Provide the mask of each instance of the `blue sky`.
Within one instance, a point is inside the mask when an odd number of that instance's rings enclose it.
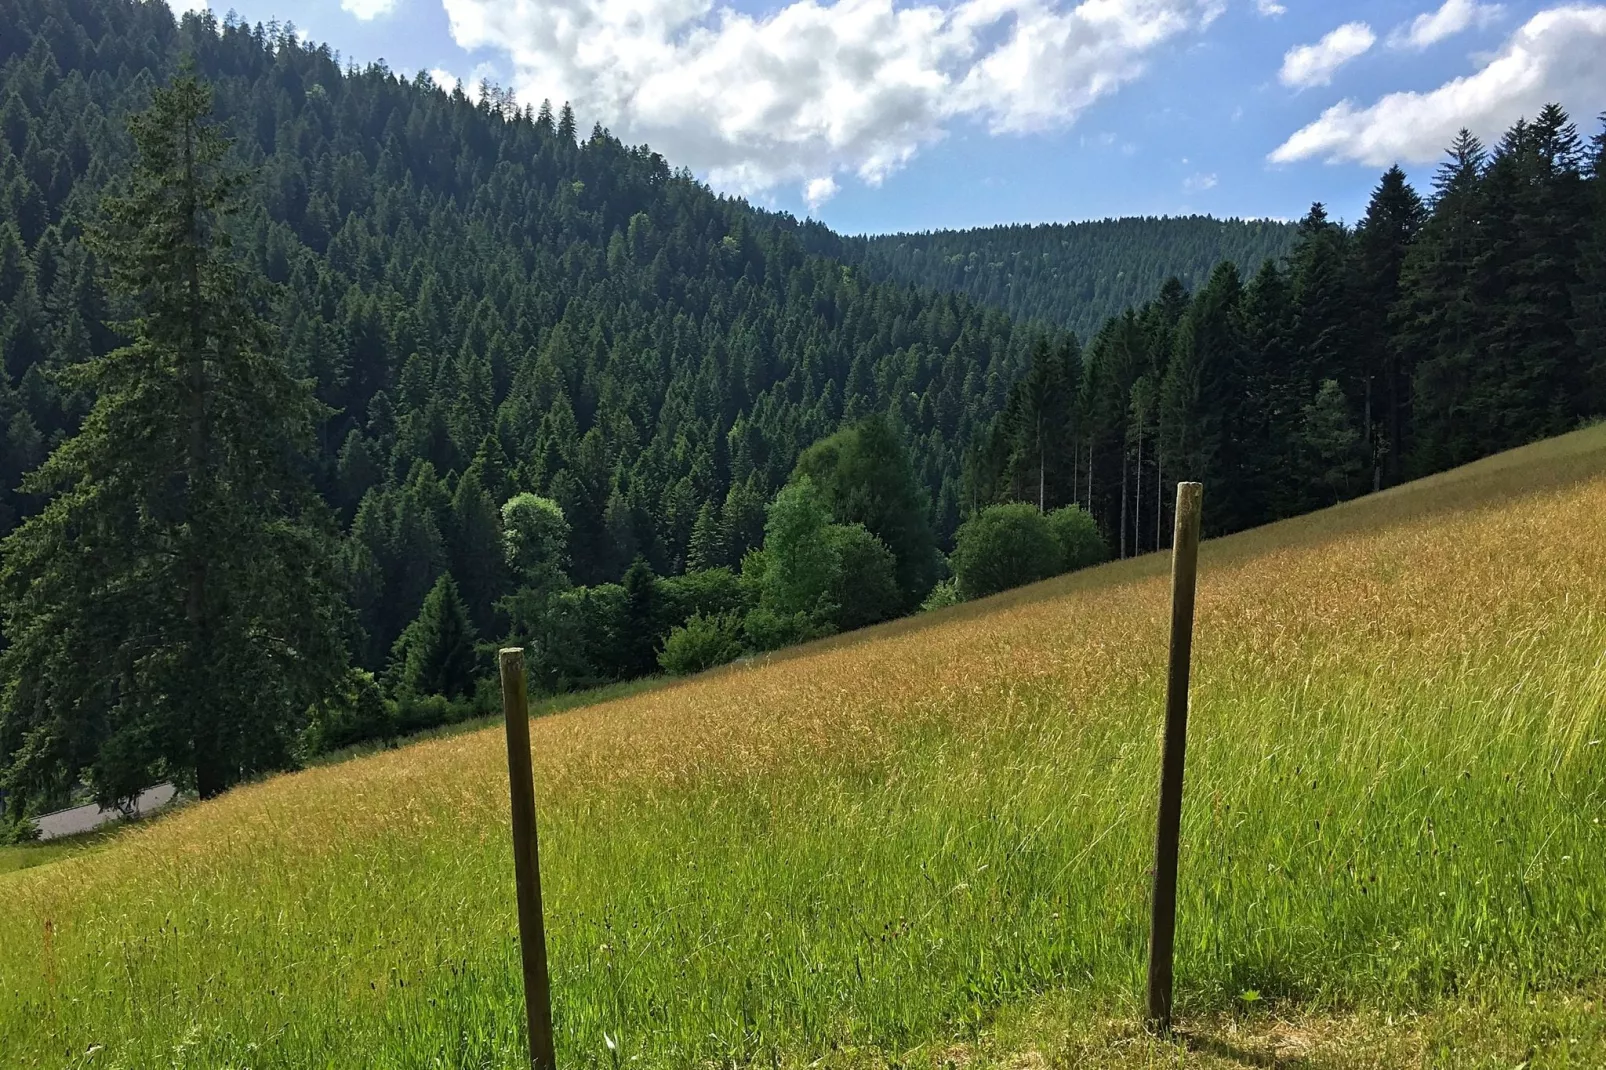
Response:
[[[572,99],[584,127],[597,119],[628,141],[645,141],[716,186],[772,207],[814,216],[847,233],[1194,212],[1295,218],[1318,198],[1338,217],[1354,220],[1382,169],[1398,160],[1424,189],[1440,150],[1461,124],[1491,140],[1514,119],[1555,98],[1571,109],[1585,135],[1595,133],[1606,93],[1606,4],[1483,3],[1478,0],[1082,0],[741,0],[729,7],[708,0],[211,0],[218,15],[232,7],[248,21],[286,20],[359,62],[383,58],[396,70],[510,85],[524,101]]]

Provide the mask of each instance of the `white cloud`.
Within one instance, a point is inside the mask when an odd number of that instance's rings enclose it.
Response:
[[[1425,49],[1474,25],[1486,26],[1499,16],[1503,9],[1500,4],[1481,4],[1473,0],[1446,0],[1438,10],[1418,15],[1411,23],[1398,27],[1390,34],[1389,43],[1391,47],[1400,48]]]
[[[1352,161],[1378,167],[1398,162],[1426,162],[1435,159],[1462,126],[1491,139],[1522,115],[1533,116],[1545,103],[1555,101],[1592,111],[1606,94],[1606,6],[1572,6],[1541,11],[1519,28],[1477,72],[1451,81],[1429,92],[1396,92],[1364,108],[1347,99],[1326,110],[1317,120],[1299,130],[1268,156],[1271,161],[1281,164],[1320,156],[1330,162]]]
[[[192,11],[201,12],[208,10],[209,6],[208,0],[167,0],[169,6],[177,17],[181,17],[184,13]]]
[[[1286,53],[1279,75],[1280,81],[1287,86],[1300,89],[1329,84],[1334,73],[1345,64],[1368,51],[1376,41],[1376,35],[1365,22],[1352,22],[1340,26],[1312,45],[1297,46]]]
[[[460,86],[469,97],[477,99],[482,82],[497,82],[497,71],[492,63],[482,62],[474,67],[466,79],[443,67],[430,68],[428,72],[432,81],[439,87],[450,93],[456,87]]]
[[[1189,192],[1202,192],[1216,187],[1219,179],[1215,173],[1197,173],[1184,180],[1183,189]]]
[[[1221,11],[1221,0],[914,0],[795,0],[759,17],[707,0],[443,0],[457,44],[467,49],[498,49],[509,55],[520,100],[571,101],[584,124],[597,119],[627,141],[646,141],[675,163],[689,165],[723,189],[752,194],[790,183],[804,189],[834,175],[849,173],[875,185],[960,121],[976,121],[996,133],[1033,131],[1071,124],[1086,107],[1141,75],[1152,52],[1172,38],[1208,25]]]
[[[1286,6],[1276,0],[1256,0],[1256,6],[1258,13],[1264,17],[1277,17],[1286,13]]]
[[[816,210],[839,191],[838,183],[830,176],[816,177],[806,183],[804,197],[811,211]]]
[[[360,20],[371,20],[379,16],[389,14],[396,6],[397,0],[340,0],[340,7]]]

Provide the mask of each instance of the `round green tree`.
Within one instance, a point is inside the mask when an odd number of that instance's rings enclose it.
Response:
[[[1061,570],[1063,551],[1047,519],[1032,504],[1009,503],[988,507],[969,519],[958,529],[955,550],[950,560],[960,591],[966,599],[978,598],[1055,575]]]
[[[1073,505],[1050,511],[1045,518],[1062,554],[1060,571],[1072,571],[1101,563],[1108,559],[1108,549],[1092,516],[1082,507]]]

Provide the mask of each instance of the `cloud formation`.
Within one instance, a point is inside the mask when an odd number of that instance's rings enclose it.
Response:
[[[1291,88],[1302,89],[1329,84],[1335,72],[1347,63],[1368,51],[1376,43],[1376,36],[1368,24],[1358,21],[1341,25],[1314,44],[1298,46],[1286,52],[1279,74],[1280,81]]]
[[[1501,14],[1503,7],[1498,4],[1481,4],[1473,0],[1446,0],[1438,10],[1419,15],[1410,23],[1396,28],[1389,36],[1390,47],[1423,50],[1474,25],[1486,26]]]
[[[184,14],[191,11],[200,12],[208,10],[209,6],[208,0],[166,0],[176,17],[180,17]]]
[[[340,0],[340,7],[360,20],[371,20],[379,16],[388,14],[396,8],[397,0]]]
[[[1533,116],[1547,102],[1558,101],[1589,114],[1606,96],[1606,6],[1564,6],[1539,12],[1515,32],[1479,70],[1427,92],[1390,93],[1364,108],[1347,99],[1326,110],[1318,119],[1296,132],[1267,157],[1274,163],[1288,163],[1311,158],[1385,166],[1394,162],[1423,163],[1437,158],[1459,129],[1465,127],[1491,139],[1522,115]]]
[[[705,0],[443,0],[455,41],[464,48],[501,50],[512,60],[514,87],[522,101],[571,101],[584,124],[597,119],[627,141],[647,141],[677,164],[692,166],[720,188],[750,194],[793,183],[815,207],[837,189],[834,175],[850,174],[877,184],[958,122],[976,121],[996,133],[1028,132],[1070,124],[1087,106],[1140,76],[1151,53],[1171,39],[1209,24],[1222,10],[1222,0],[1066,0],[965,0],[897,5],[893,0],[797,0],[759,17]]]
[[[1255,0],[1258,13],[1265,17],[1277,17],[1286,13],[1286,7],[1277,0]]]

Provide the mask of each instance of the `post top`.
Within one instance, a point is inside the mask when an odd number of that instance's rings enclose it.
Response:
[[[521,647],[504,647],[499,650],[499,657],[522,656],[524,649]]]

